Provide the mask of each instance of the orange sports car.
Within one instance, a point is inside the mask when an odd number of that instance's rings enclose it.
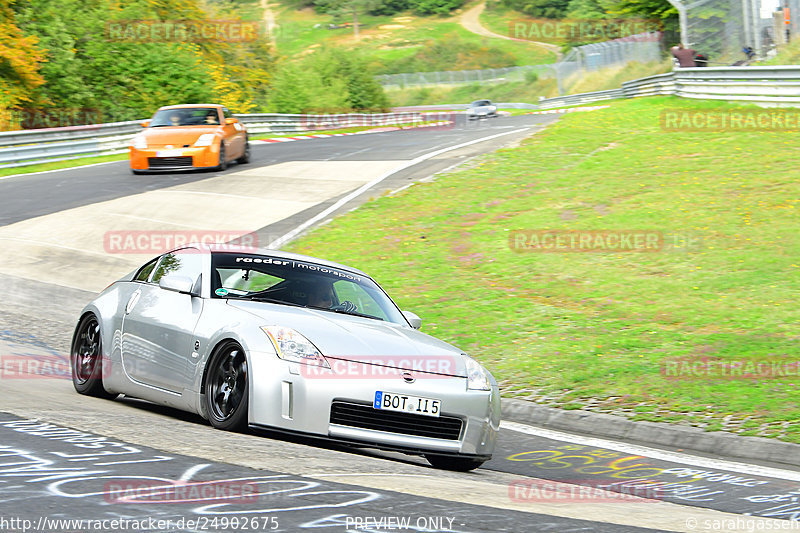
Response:
[[[190,104],[161,107],[150,120],[142,123],[144,130],[135,136],[130,147],[130,166],[133,173],[138,174],[150,171],[175,170],[188,170],[198,168],[224,170],[233,159],[242,164],[249,162],[250,150],[246,128],[238,119],[233,117],[228,109],[221,105],[209,104]]]

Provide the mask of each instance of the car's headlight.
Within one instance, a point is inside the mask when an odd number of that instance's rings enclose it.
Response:
[[[133,143],[133,148],[141,150],[147,149],[147,142],[145,136],[142,134],[137,134],[134,138]]]
[[[263,326],[261,329],[267,334],[276,350],[278,357],[285,360],[330,368],[329,363],[312,342],[294,329],[280,326]]]
[[[467,114],[474,114],[475,112],[474,108],[468,108],[466,111]]]
[[[467,390],[491,390],[491,384],[488,372],[476,361],[474,359],[467,357],[467,375],[468,379],[467,386]]]
[[[199,147],[206,146],[211,146],[214,140],[214,134],[202,134],[196,141],[193,145]]]

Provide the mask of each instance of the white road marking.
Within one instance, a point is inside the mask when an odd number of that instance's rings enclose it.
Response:
[[[348,194],[326,209],[269,244],[266,248],[277,249],[290,241],[317,222],[323,219],[336,211],[348,202],[359,196],[390,176],[402,170],[434,157],[440,154],[503,136],[528,130],[531,128],[526,127],[515,130],[496,134],[436,150],[407,161],[377,177]]]
[[[187,481],[191,479],[198,472],[203,469],[204,469],[211,465],[206,463],[207,464],[198,464],[191,467],[186,470],[180,477],[177,481]]]
[[[7,237],[0,235],[0,240],[14,241],[29,244],[40,245],[44,247],[58,248],[88,254],[95,255],[99,257],[107,257],[108,254],[81,248],[67,246],[61,244],[36,240],[28,238],[23,238]]]
[[[195,191],[183,189],[159,189],[158,192],[170,193],[185,194],[191,194],[211,196],[234,198],[250,200],[262,200],[263,198],[255,196],[238,195],[226,193],[211,192],[203,191]]]
[[[183,224],[165,220],[147,217],[142,217],[124,213],[113,213],[114,216],[139,220],[158,223],[161,224],[165,224],[195,229],[203,230],[207,229],[206,225],[199,225]]]
[[[501,428],[539,437],[608,449],[677,463],[715,470],[726,470],[738,473],[795,481],[800,481],[800,472],[775,468],[684,454],[679,452],[674,452],[599,438],[581,436],[563,432],[536,427],[514,422],[502,421]]]

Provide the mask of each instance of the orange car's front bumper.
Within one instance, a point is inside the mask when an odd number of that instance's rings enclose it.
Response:
[[[134,170],[173,170],[216,167],[219,163],[219,147],[213,146],[171,149],[152,147],[145,149],[130,148],[130,168]]]

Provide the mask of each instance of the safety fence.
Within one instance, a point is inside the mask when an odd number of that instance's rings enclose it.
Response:
[[[660,39],[661,35],[657,32],[649,32],[603,42],[574,47],[566,56],[556,63],[548,64],[472,70],[404,73],[377,76],[378,81],[386,88],[394,87],[398,88],[477,83],[489,83],[531,80],[534,74],[537,78],[558,78],[561,86],[563,79],[579,72],[590,72],[603,68],[623,65],[629,62],[655,62],[661,59]]]

